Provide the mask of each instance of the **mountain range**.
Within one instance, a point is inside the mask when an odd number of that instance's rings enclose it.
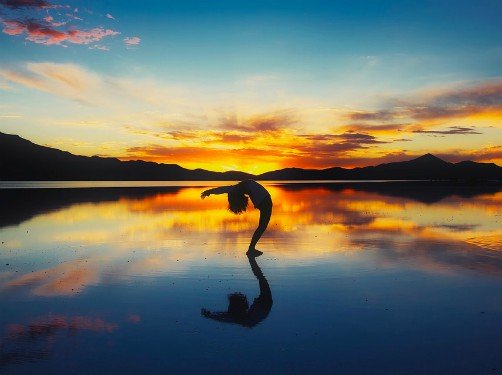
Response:
[[[481,163],[470,161],[455,163],[447,162],[431,154],[427,154],[411,160],[350,169],[338,167],[319,169],[286,168],[255,175],[239,171],[217,172],[200,169],[189,170],[176,164],[168,164],[140,161],[122,161],[116,158],[92,156],[92,157],[75,155],[65,151],[35,144],[16,135],[0,133],[0,180],[8,181],[25,180],[110,180],[158,180],[173,181],[180,180],[207,181],[211,180],[232,181],[252,178],[258,180],[457,180],[493,180],[502,181],[502,168],[493,163]]]

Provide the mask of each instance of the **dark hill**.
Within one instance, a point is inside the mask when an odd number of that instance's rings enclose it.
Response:
[[[289,168],[262,174],[257,179],[270,180],[385,180],[462,180],[466,181],[489,180],[502,181],[502,168],[493,163],[480,163],[469,161],[465,161],[457,163],[450,163],[430,154],[426,154],[415,159],[407,161],[389,163],[359,168],[347,169],[338,167],[320,170],[302,170],[293,168]]]
[[[412,160],[351,169],[336,167],[318,170],[314,169],[289,168],[267,172],[257,176],[238,171],[216,172],[200,169],[190,170],[175,164],[164,164],[142,161],[121,161],[115,158],[80,156],[56,149],[35,144],[18,136],[0,133],[0,180],[151,180],[197,180],[202,181],[217,180],[226,181],[252,178],[262,180],[396,180],[404,179],[411,180],[458,180],[467,181],[490,180],[502,181],[502,168],[493,163],[480,163],[469,161],[464,161],[456,164],[447,162],[428,153]]]
[[[242,172],[232,171],[223,173],[207,171],[202,169],[192,170],[186,169],[176,164],[160,164],[152,162],[138,161],[121,161],[115,158],[111,158],[78,156],[67,152],[48,147],[37,145],[18,136],[0,133],[0,179],[5,180],[240,180],[255,177]]]

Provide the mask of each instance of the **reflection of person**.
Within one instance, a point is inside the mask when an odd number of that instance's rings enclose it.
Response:
[[[246,211],[249,197],[255,206],[260,212],[259,224],[252,237],[247,254],[258,256],[263,253],[255,248],[258,241],[266,229],[270,220],[272,212],[272,202],[270,194],[264,187],[254,180],[244,180],[235,185],[228,186],[224,186],[206,190],[201,195],[202,199],[212,194],[228,194],[229,210],[236,214]]]
[[[249,262],[254,275],[259,280],[260,295],[255,299],[250,307],[248,303],[247,298],[243,293],[233,293],[228,295],[229,302],[227,311],[221,312],[212,312],[203,308],[200,314],[207,318],[222,322],[238,324],[250,328],[256,326],[267,317],[272,307],[273,301],[270,287],[268,283],[256,261],[255,257],[248,255]]]

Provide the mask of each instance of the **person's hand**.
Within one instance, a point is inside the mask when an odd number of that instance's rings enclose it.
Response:
[[[201,199],[203,199],[211,194],[207,191],[209,190],[207,190],[201,193]]]

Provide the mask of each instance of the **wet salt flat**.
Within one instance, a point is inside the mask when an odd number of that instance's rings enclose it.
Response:
[[[423,183],[381,183],[305,184],[266,183],[275,205],[270,225],[257,247],[265,253],[253,261],[244,254],[258,219],[258,211],[251,208],[244,215],[236,216],[226,210],[226,196],[212,196],[202,202],[200,186],[169,186],[149,188],[0,189],[1,214],[0,219],[0,373],[160,373],[176,372],[301,373],[444,373],[489,374],[502,372],[502,204],[500,186],[464,186]],[[244,317],[229,321],[227,312],[229,294],[239,292],[246,296],[250,308]]]

